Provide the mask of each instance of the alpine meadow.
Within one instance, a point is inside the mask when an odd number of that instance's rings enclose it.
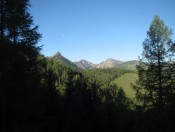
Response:
[[[154,132],[171,132],[175,131],[175,42],[173,39],[173,27],[169,27],[175,19],[168,11],[173,14],[174,9],[171,5],[175,4],[170,0],[149,0],[147,2],[135,0],[131,1],[97,0],[43,0],[0,0],[0,131],[3,132]],[[136,43],[143,48],[140,51]]]

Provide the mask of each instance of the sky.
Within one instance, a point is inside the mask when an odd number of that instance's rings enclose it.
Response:
[[[147,35],[146,34],[153,19],[156,14],[163,20],[165,24],[175,32],[175,0],[30,0],[31,3],[30,12],[34,19],[34,23],[39,26],[39,31],[42,35],[42,39],[40,40],[39,45],[43,45],[41,53],[47,56],[51,56],[59,51],[61,54],[72,61],[78,61],[84,59],[90,61],[94,63],[98,63],[107,59],[111,58],[122,61],[137,60],[141,54],[143,50],[142,44],[145,39]],[[175,40],[174,34],[171,39]]]

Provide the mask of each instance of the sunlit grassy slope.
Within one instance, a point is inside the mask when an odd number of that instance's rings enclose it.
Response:
[[[138,77],[139,76],[135,73],[127,73],[118,78],[113,81],[114,83],[118,85],[118,86],[123,88],[124,92],[125,92],[127,97],[134,98],[135,96],[135,90],[131,87],[131,83],[134,84],[135,84],[136,81]]]

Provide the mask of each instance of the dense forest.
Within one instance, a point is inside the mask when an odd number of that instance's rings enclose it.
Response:
[[[147,33],[147,37],[143,43],[143,51],[142,55],[137,66],[137,71],[132,71],[124,69],[115,68],[107,69],[93,69],[84,71],[69,67],[53,59],[46,57],[40,53],[42,47],[37,44],[42,35],[38,31],[38,27],[34,24],[33,19],[28,9],[30,2],[29,0],[1,0],[0,3],[0,131],[3,132],[87,132],[126,132],[130,131],[137,132],[163,131],[164,132],[175,131],[175,65],[174,61],[175,55],[175,44],[171,38],[172,32],[157,15],[155,16]],[[113,83],[115,79],[126,73],[134,73],[138,73],[138,79],[136,84],[132,84],[133,88],[136,92],[135,100],[128,98],[122,88]]]

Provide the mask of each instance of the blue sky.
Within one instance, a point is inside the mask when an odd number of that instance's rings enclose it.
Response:
[[[42,52],[46,56],[50,56],[59,51],[64,56],[68,58],[72,61],[78,61],[82,59],[85,59],[95,63],[98,63],[104,60],[109,58],[113,58],[119,60],[125,61],[138,59],[142,52],[142,43],[146,37],[146,33],[152,20],[155,15],[159,15],[161,19],[163,19],[166,25],[170,28],[175,32],[175,0],[31,0],[31,5],[30,12],[34,19],[34,23],[39,26],[39,31],[43,37],[39,44],[44,44]],[[172,37],[173,41],[175,39],[174,34]]]

